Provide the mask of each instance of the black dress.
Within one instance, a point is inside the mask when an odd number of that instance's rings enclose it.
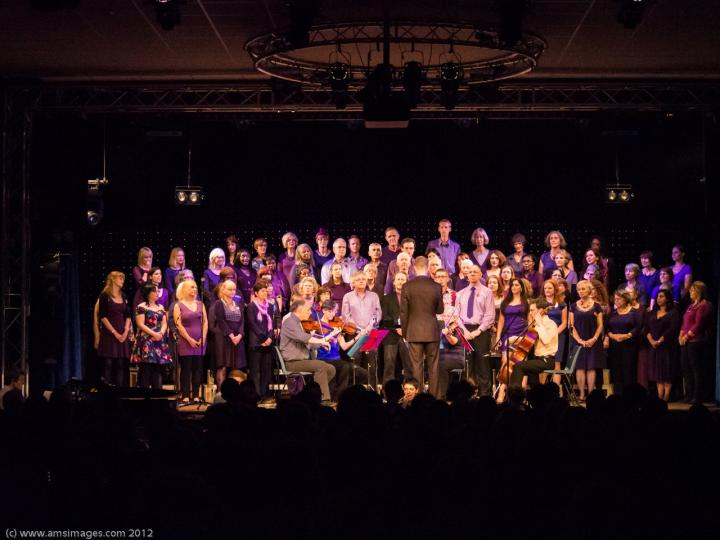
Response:
[[[663,317],[658,318],[656,310],[651,313],[646,325],[646,334],[650,333],[654,340],[664,337],[663,342],[655,348],[649,346],[648,379],[655,382],[666,383],[672,382],[676,374],[677,342],[680,325],[680,320],[677,310],[671,309]]]
[[[245,368],[247,364],[245,353],[244,336],[237,345],[233,344],[230,338],[230,334],[244,334],[244,309],[239,303],[234,301],[229,306],[219,300],[214,303],[211,309],[213,316],[208,318],[213,321],[213,331],[215,339],[215,368],[226,367],[232,369]]]

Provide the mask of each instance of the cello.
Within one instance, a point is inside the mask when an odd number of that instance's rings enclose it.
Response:
[[[497,377],[499,382],[503,384],[508,385],[514,368],[516,363],[527,360],[538,338],[538,334],[534,329],[534,320],[528,326],[525,332],[518,339],[514,341],[512,345],[508,345],[508,359],[506,363],[502,365]]]

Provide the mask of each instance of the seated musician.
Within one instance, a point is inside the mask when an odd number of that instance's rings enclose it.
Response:
[[[466,368],[465,349],[463,345],[460,341],[455,331],[457,327],[457,321],[453,320],[441,330],[441,336],[439,360],[439,394],[438,399],[445,400],[450,376],[450,373],[454,370]]]
[[[543,298],[530,300],[528,319],[538,337],[535,343],[532,358],[515,364],[510,380],[510,387],[527,386],[527,374],[538,374],[554,367],[554,360],[558,347],[558,325],[548,317],[549,303]]]
[[[331,364],[318,360],[310,359],[310,346],[320,346],[329,351],[330,345],[323,338],[314,337],[303,329],[301,321],[309,319],[312,308],[302,299],[296,299],[291,303],[290,312],[284,320],[281,328],[279,348],[288,370],[295,372],[311,372],[315,381],[321,388],[323,404],[330,404],[331,396],[329,388],[329,381],[333,379],[336,373],[335,369]]]
[[[321,306],[322,316],[320,320],[322,336],[326,339],[330,346],[330,350],[318,349],[317,359],[327,362],[334,366],[336,371],[335,386],[333,397],[335,401],[350,384],[367,384],[368,378],[368,371],[359,366],[355,366],[347,360],[342,358],[341,353],[349,350],[357,341],[360,335],[358,332],[351,334],[342,331],[343,320],[337,317],[337,304],[331,299],[326,299]]]

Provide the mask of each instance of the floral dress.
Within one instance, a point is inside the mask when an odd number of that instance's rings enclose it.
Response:
[[[157,341],[143,332],[139,332],[135,344],[130,360],[133,363],[167,364],[172,362],[166,334],[160,341]],[[160,332],[162,327],[162,321],[166,315],[164,309],[153,310],[146,306],[141,305],[136,308],[136,315],[145,315],[145,326],[154,331]]]

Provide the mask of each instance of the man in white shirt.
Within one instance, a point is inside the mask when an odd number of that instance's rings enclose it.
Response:
[[[529,307],[528,320],[533,326],[533,330],[538,336],[536,341],[532,358],[515,364],[510,380],[510,387],[527,386],[527,374],[538,374],[549,369],[553,369],[555,356],[558,348],[558,325],[546,315],[550,304],[543,298],[529,300]]]

